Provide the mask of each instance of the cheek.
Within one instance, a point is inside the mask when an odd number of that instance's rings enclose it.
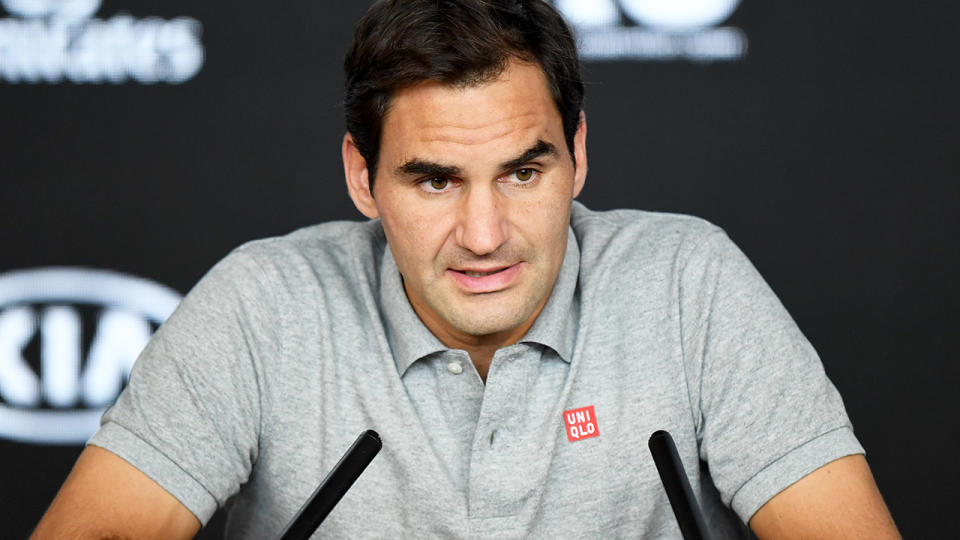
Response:
[[[562,234],[562,238],[566,238],[566,231],[569,225],[571,204],[571,198],[568,193],[554,190],[529,205],[525,206],[522,216],[523,224],[522,228],[532,233],[541,242],[549,244]]]
[[[412,271],[416,272],[416,268],[431,264],[443,243],[443,235],[439,233],[442,229],[435,219],[417,212],[403,211],[401,202],[399,209],[391,209],[381,213],[381,217],[385,232],[395,258],[400,268],[405,274]]]
[[[552,272],[555,267],[559,267],[565,254],[566,243],[570,219],[570,198],[559,193],[552,193],[551,196],[540,199],[535,205],[528,207],[528,211],[524,212],[523,221],[519,228],[527,243],[532,245],[541,264],[545,265],[543,270]]]

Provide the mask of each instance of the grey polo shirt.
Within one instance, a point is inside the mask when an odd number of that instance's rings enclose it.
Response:
[[[411,308],[379,223],[330,223],[242,246],[209,272],[155,336],[135,366],[131,381],[90,443],[110,449],[156,480],[205,522],[219,506],[229,508],[228,537],[275,537],[362,429],[377,429],[385,448],[317,531],[328,537],[679,537],[679,532],[646,447],[647,437],[659,428],[672,432],[711,527],[722,537],[743,534],[743,522],[776,493],[827,461],[862,451],[854,436],[839,396],[825,376],[818,357],[755,270],[719,229],[695,218],[633,211],[593,212],[575,203],[566,256],[551,297],[529,333],[516,344],[496,351],[484,386],[465,351],[448,350],[424,327]]]

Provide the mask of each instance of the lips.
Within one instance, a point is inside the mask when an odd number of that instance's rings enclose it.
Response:
[[[499,270],[487,271],[461,271],[465,274],[470,277],[483,277],[497,273],[504,269],[497,269]]]
[[[517,263],[509,266],[492,268],[471,268],[449,269],[445,272],[466,292],[475,294],[497,292],[510,286],[516,278],[523,263]]]

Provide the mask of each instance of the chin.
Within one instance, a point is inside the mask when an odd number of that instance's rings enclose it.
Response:
[[[508,332],[515,329],[524,323],[532,314],[522,313],[518,310],[506,309],[500,308],[491,312],[483,312],[483,310],[473,310],[459,313],[449,321],[461,332],[474,336],[484,336]]]

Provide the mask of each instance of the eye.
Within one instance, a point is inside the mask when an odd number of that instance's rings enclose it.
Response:
[[[529,183],[537,177],[538,171],[531,168],[522,168],[517,170],[516,170],[508,175],[508,179],[512,180],[520,184],[524,184]]]
[[[420,188],[429,193],[437,194],[447,192],[455,187],[455,182],[449,178],[443,177],[432,177],[421,180],[419,183]]]

